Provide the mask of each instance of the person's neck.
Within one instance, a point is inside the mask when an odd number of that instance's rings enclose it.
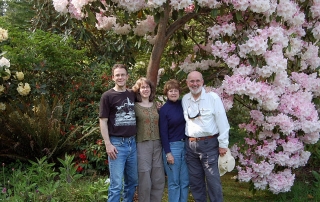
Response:
[[[149,98],[141,98],[141,103],[144,104],[149,104],[150,103]]]
[[[138,102],[139,105],[145,107],[150,107],[154,104],[148,100],[150,99],[148,98],[141,98],[141,102]]]
[[[192,94],[192,98],[193,97],[195,101],[201,96],[201,91],[200,93],[194,94]]]
[[[125,86],[121,87],[119,86],[115,86],[113,89],[118,92],[125,92],[126,91],[126,87]]]

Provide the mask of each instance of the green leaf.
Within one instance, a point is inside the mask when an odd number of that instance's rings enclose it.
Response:
[[[237,11],[236,14],[236,18],[238,22],[243,20],[242,13],[241,11]]]
[[[249,57],[249,62],[252,67],[256,67],[257,65],[257,60],[256,56],[253,55]]]
[[[154,16],[154,21],[158,24],[160,20],[161,13],[157,12]]]
[[[91,24],[95,24],[95,20],[96,20],[95,16],[91,10],[90,11],[90,7],[91,6],[87,5],[85,7],[86,12],[88,16],[87,18],[87,22]]]
[[[212,11],[210,13],[211,17],[216,18],[218,15],[218,10],[216,9],[212,9]]]
[[[172,18],[174,21],[178,19],[178,11],[177,10],[173,10],[172,13]]]

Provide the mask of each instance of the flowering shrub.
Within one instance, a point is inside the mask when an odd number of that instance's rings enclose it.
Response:
[[[94,143],[91,141],[86,141],[85,144],[81,144],[78,149],[79,150],[81,151],[78,156],[77,160],[77,164],[78,172],[88,173],[91,170],[93,170],[99,174],[105,174],[109,175],[108,170],[108,158],[106,153],[106,149],[102,139],[97,139]],[[98,134],[98,130],[96,134],[94,137],[99,138],[101,138],[99,132]],[[94,139],[96,138],[91,138]]]
[[[185,61],[177,61],[174,66],[181,68],[174,76],[189,72],[196,69],[202,71],[209,78],[208,82],[217,88],[212,89],[221,96],[225,104],[226,110],[230,110],[236,101],[247,107],[250,116],[248,122],[241,124],[240,128],[247,132],[247,136],[243,145],[235,145],[232,150],[239,163],[237,168],[239,172],[238,179],[242,181],[250,181],[256,189],[268,189],[276,194],[289,191],[295,177],[293,169],[306,165],[311,153],[305,150],[305,144],[313,144],[319,141],[320,124],[317,110],[314,101],[319,100],[320,82],[318,74],[320,63],[318,42],[320,38],[319,30],[320,8],[319,0],[308,1],[298,0],[258,0],[254,1],[244,0],[210,0],[193,1],[189,0],[125,1],[101,1],[96,2],[86,1],[79,2],[53,0],[54,8],[61,13],[69,13],[71,17],[78,19],[97,17],[97,29],[105,29],[120,35],[144,35],[144,39],[157,38],[151,41],[154,46],[147,73],[155,82],[154,71],[161,76],[167,74],[163,71],[158,71],[160,66],[160,57],[164,50],[164,43],[170,42],[175,48],[172,55],[180,55],[181,38],[188,35],[183,33],[188,32],[195,44],[195,48],[188,53]],[[99,14],[89,16],[87,6],[98,8]],[[130,17],[116,14],[115,10],[125,11]],[[219,75],[211,76],[222,72],[222,79]],[[151,17],[146,14],[153,14],[153,22]],[[176,30],[177,37],[172,36]],[[221,79],[216,83],[211,81]],[[201,30],[206,34],[200,35]],[[142,29],[141,24],[145,25]]]
[[[30,93],[31,89],[29,83],[24,83],[24,84],[20,81],[24,80],[24,73],[13,70],[10,70],[10,62],[7,58],[3,57],[2,58],[0,53],[1,60],[0,58],[0,77],[1,75],[0,82],[0,110],[3,111],[6,109],[6,101],[7,103],[9,99],[14,99],[16,95],[17,94],[13,92],[18,92],[18,94],[22,96],[26,96]],[[0,28],[0,43],[7,40],[8,38],[8,34],[7,30]],[[16,87],[16,91],[12,90]]]
[[[10,40],[2,43],[1,49],[5,51],[10,60],[2,57],[0,64],[5,65],[6,70],[10,66],[11,73],[10,78],[2,83],[2,76],[7,76],[7,73],[0,71],[1,75],[0,82],[0,110],[1,115],[0,122],[1,126],[9,126],[1,129],[0,134],[2,140],[0,144],[1,154],[6,157],[20,158],[26,160],[53,154],[52,158],[61,155],[62,152],[73,150],[80,139],[89,136],[90,131],[82,131],[84,125],[92,121],[97,121],[98,105],[102,92],[108,88],[111,80],[110,77],[102,75],[102,71],[107,72],[105,68],[100,69],[90,64],[85,56],[85,49],[78,50],[73,48],[74,42],[68,39],[64,40],[60,36],[40,31],[39,30],[32,33],[27,33],[11,28]],[[40,98],[44,99],[45,105],[41,105]],[[22,150],[26,148],[31,148],[26,152]],[[96,142],[95,138],[89,141]],[[26,85],[25,79],[29,81]],[[48,142],[52,142],[50,146]]]

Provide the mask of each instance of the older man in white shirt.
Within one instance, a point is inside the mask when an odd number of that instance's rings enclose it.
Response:
[[[182,102],[185,120],[186,120],[186,136],[188,136],[188,141],[186,141],[186,158],[188,167],[191,192],[196,202],[207,202],[207,192],[211,202],[222,202],[223,200],[222,188],[218,166],[218,157],[226,154],[229,142],[229,130],[230,128],[223,104],[218,94],[211,92],[207,94],[203,88],[204,81],[201,73],[197,71],[194,71],[189,73],[186,81],[189,88],[190,92],[183,97]]]

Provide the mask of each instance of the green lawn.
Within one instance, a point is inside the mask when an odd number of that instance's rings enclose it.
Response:
[[[319,196],[314,196],[311,192],[311,187],[309,182],[296,181],[294,186],[293,186],[291,191],[287,193],[283,193],[276,195],[266,190],[258,191],[254,194],[249,190],[249,183],[237,182],[233,177],[237,174],[234,172],[230,172],[221,177],[223,189],[224,198],[224,202],[251,202],[255,201],[262,202],[314,202],[320,202]],[[167,188],[165,191],[162,202],[167,202]],[[188,202],[194,202],[191,193],[190,194]],[[319,191],[316,193],[319,195]]]

